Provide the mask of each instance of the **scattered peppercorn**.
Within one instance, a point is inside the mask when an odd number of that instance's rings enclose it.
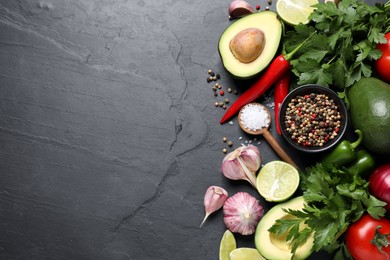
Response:
[[[230,88],[228,88],[228,92],[231,93],[232,93],[232,89]]]
[[[227,137],[223,137],[223,142],[227,142]]]
[[[211,74],[213,72],[210,68],[208,71],[208,74]]]
[[[233,142],[231,141],[229,141],[228,144],[229,147],[232,147],[233,146]]]
[[[225,108],[226,110],[227,106],[225,104],[222,106],[224,110]]]
[[[230,101],[228,98],[225,98],[225,102],[227,105]]]
[[[256,10],[260,10],[260,5],[256,5],[255,9],[256,7]]]
[[[223,94],[225,94],[223,90],[220,90],[220,95],[223,96],[225,95]]]
[[[268,4],[271,5],[272,5],[272,0],[268,0]]]
[[[216,92],[214,92],[214,96],[217,97],[218,95],[218,93]]]
[[[219,79],[220,79],[220,74],[216,74],[216,78]]]
[[[219,102],[215,102],[214,104],[216,108],[217,107],[219,106]]]
[[[222,150],[225,155],[227,153],[227,149],[225,148]]]
[[[235,88],[233,92],[233,93],[237,95],[238,93],[238,92]]]
[[[270,11],[268,10],[270,9],[268,5],[265,9],[266,11]]]

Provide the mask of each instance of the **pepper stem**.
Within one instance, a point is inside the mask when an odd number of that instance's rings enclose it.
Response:
[[[309,40],[317,31],[315,31],[309,35],[308,38],[307,38],[296,47],[290,52],[284,55],[285,60],[290,61],[297,51],[306,44]]]
[[[378,248],[379,252],[386,255],[386,259],[390,259],[389,258],[388,254],[384,251],[382,250],[382,246],[383,247],[387,248],[390,244],[390,242],[388,239],[388,238],[390,235],[390,234],[384,234],[380,233],[379,229],[383,228],[381,226],[377,226],[375,232],[374,237],[370,242]]]
[[[351,143],[351,147],[353,151],[354,150],[359,146],[363,139],[363,134],[361,130],[357,129],[358,130],[354,130],[356,131],[354,132],[358,134],[358,138],[355,142]]]
[[[254,174],[247,168],[245,164],[242,160],[241,157],[237,157],[238,162],[239,162],[243,169],[247,178],[246,179],[247,181],[251,183],[252,186],[256,189],[257,189],[256,180],[256,178]]]

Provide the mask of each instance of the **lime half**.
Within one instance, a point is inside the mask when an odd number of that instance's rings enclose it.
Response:
[[[278,0],[276,4],[276,9],[277,13],[282,20],[290,25],[307,24],[309,21],[308,17],[312,13],[314,9],[313,5],[317,4],[319,0]]]
[[[265,260],[258,251],[257,249],[252,248],[248,248],[242,247],[244,248],[238,248],[234,250],[230,253],[230,260]]]
[[[230,254],[232,251],[236,249],[236,241],[234,236],[233,233],[228,230],[226,230],[221,240],[220,244],[219,255],[219,259],[222,260],[230,260]]]
[[[286,200],[292,196],[298,188],[300,180],[299,174],[296,168],[295,169],[292,165],[282,161],[271,161],[263,166],[260,171],[257,177],[257,187],[258,191],[263,198],[268,201],[273,202],[278,202]]]

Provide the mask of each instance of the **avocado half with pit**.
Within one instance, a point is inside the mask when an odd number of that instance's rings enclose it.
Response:
[[[282,24],[278,18],[276,13],[272,11],[261,11],[244,17],[231,24],[222,34],[219,41],[219,53],[224,67],[233,77],[241,79],[247,79],[255,76],[268,66],[275,56],[280,44],[282,33]]]
[[[255,236],[255,246],[262,256],[270,260],[291,260],[292,254],[288,243],[285,239],[287,234],[280,236],[273,234],[268,231],[275,223],[276,219],[285,219],[292,218],[295,217],[282,210],[285,209],[301,210],[304,206],[304,201],[303,196],[299,196],[283,203],[278,204],[270,209],[261,219],[256,229]],[[314,236],[312,234],[303,246],[298,247],[294,259],[305,259],[311,255],[314,240]]]

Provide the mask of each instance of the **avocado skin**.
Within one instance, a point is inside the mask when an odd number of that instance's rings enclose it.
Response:
[[[363,78],[356,83],[349,89],[348,94],[349,106],[351,121],[355,129],[360,129],[363,134],[363,145],[369,150],[380,155],[390,155],[390,85],[379,79],[372,77],[368,78]]]

